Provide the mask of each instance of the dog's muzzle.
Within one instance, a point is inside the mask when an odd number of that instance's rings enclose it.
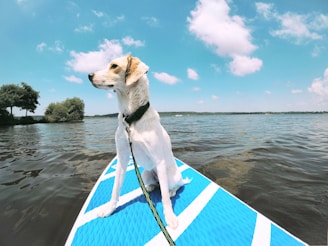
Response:
[[[88,73],[88,77],[90,81],[94,87],[99,88],[108,89],[108,88],[110,89],[114,87],[114,85],[112,84],[107,85],[103,84],[100,84],[94,83],[93,79],[95,74],[94,73],[90,73],[89,75]]]
[[[94,73],[90,73],[89,75],[88,73],[88,78],[90,82],[91,82],[94,87],[98,88],[94,83],[93,81]]]
[[[93,82],[94,73],[90,73],[89,75],[88,73],[88,77],[91,82]]]

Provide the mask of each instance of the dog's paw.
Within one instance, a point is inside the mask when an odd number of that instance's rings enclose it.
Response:
[[[156,185],[152,185],[154,184],[150,185],[146,185],[145,187],[147,191],[148,192],[152,192],[156,187]]]
[[[114,202],[110,201],[110,202],[103,206],[103,208],[99,211],[97,215],[99,216],[97,217],[101,217],[103,218],[109,216],[115,211],[116,207],[116,202]]]
[[[174,197],[176,194],[177,189],[171,189],[173,190],[169,190],[169,193],[170,197]]]
[[[165,219],[168,225],[171,229],[176,229],[178,226],[178,219],[176,215],[175,215],[173,211],[169,212],[165,211]]]

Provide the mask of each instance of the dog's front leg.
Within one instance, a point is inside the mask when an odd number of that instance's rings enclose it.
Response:
[[[173,229],[177,228],[178,224],[178,219],[173,210],[171,201],[170,197],[168,181],[166,166],[163,160],[157,167],[157,173],[160,186],[161,193],[165,219],[169,227]]]
[[[115,178],[113,187],[112,192],[111,199],[98,214],[99,217],[106,217],[112,214],[116,208],[118,200],[119,200],[120,191],[123,183],[127,167],[129,160],[129,158],[125,158],[123,159],[118,157],[118,162],[117,164]]]
[[[121,189],[124,179],[126,171],[129,161],[130,152],[129,149],[129,145],[127,137],[125,130],[122,129],[122,127],[119,127],[116,132],[116,136],[115,138],[116,142],[117,156],[118,161],[117,163],[114,183],[112,191],[111,199],[98,214],[99,217],[104,217],[108,216],[113,213],[116,208],[120,193]]]

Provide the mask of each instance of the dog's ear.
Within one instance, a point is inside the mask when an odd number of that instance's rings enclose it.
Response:
[[[144,74],[148,72],[149,67],[138,59],[139,58],[133,57],[129,55],[127,58],[128,59],[128,63],[126,71],[126,85],[128,85],[128,86],[138,81]]]

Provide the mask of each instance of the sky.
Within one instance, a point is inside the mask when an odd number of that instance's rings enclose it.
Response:
[[[245,112],[328,111],[328,0],[274,0],[264,1],[232,0],[165,1],[153,0],[125,1],[97,0],[93,1],[35,0],[8,0],[0,2],[0,64],[1,68],[0,84],[19,84],[24,81],[40,94],[39,103],[34,115],[43,115],[48,105],[53,102],[61,102],[68,98],[79,97],[85,102],[85,115],[108,114],[118,112],[117,98],[114,92],[94,88],[88,80],[88,73],[105,68],[112,59],[129,54],[137,57],[150,67],[148,74],[151,105],[160,112],[175,111],[220,112]],[[25,111],[16,110],[15,115],[24,115]]]

